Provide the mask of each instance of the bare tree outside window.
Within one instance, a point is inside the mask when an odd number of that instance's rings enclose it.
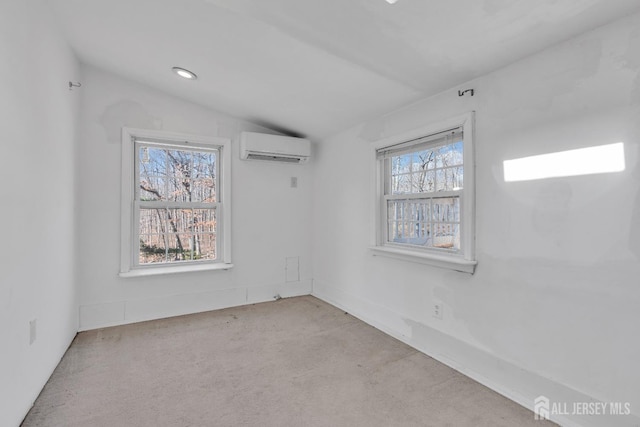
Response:
[[[211,261],[217,259],[216,246],[217,222],[216,214],[217,192],[217,150],[203,150],[177,149],[156,144],[137,142],[136,151],[138,216],[139,264]]]

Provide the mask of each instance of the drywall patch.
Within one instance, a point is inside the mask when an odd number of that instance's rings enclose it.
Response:
[[[122,127],[133,127],[145,129],[162,129],[162,119],[150,115],[142,105],[134,101],[128,100],[123,100],[106,108],[104,112],[100,117],[100,123],[105,131],[108,143],[116,144],[121,142],[121,131]]]
[[[566,117],[574,116],[577,109],[588,111],[598,108],[597,104],[593,105],[579,101],[589,86],[583,83],[598,75],[603,52],[602,39],[595,37],[570,41],[570,49],[555,48],[545,51],[545,60],[543,61],[534,56],[512,65],[493,74],[484,91],[492,95],[482,99],[479,108],[485,111],[484,120],[503,133],[510,129],[534,128],[542,123],[557,122]]]

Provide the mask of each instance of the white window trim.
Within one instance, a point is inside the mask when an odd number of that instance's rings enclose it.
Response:
[[[477,263],[475,256],[475,191],[474,112],[468,113],[422,127],[400,134],[385,138],[374,143],[371,150],[371,161],[374,166],[372,177],[373,183],[372,208],[375,218],[375,225],[371,239],[372,243],[370,248],[373,254],[413,262],[421,263],[473,274]],[[381,200],[384,194],[384,187],[385,173],[382,161],[377,159],[377,151],[383,148],[462,126],[464,135],[464,151],[463,155],[464,171],[464,184],[461,201],[464,205],[462,211],[461,224],[461,253],[449,254],[445,251],[430,251],[420,248],[413,248],[407,245],[393,245],[384,241],[385,217]]]
[[[231,223],[230,183],[231,173],[230,169],[231,161],[231,142],[229,138],[199,136],[180,133],[123,127],[122,131],[121,180],[121,248],[120,277],[135,277],[214,270],[226,270],[232,268],[231,257],[231,243],[230,239]],[[172,265],[135,266],[133,262],[133,239],[135,223],[134,194],[135,159],[134,148],[136,139],[148,139],[171,144],[177,141],[185,141],[198,146],[218,148],[220,152],[219,175],[221,186],[218,194],[222,203],[222,209],[219,213],[222,227],[217,231],[217,238],[222,240],[220,247],[222,255],[219,261],[208,263],[199,263]]]

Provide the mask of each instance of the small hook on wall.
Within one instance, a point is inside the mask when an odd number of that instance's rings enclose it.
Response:
[[[69,87],[70,92],[71,91],[73,87],[81,87],[81,83],[79,82],[73,82],[69,81],[68,83]]]
[[[464,95],[468,92],[470,92],[470,96],[474,96],[474,89],[468,89],[463,91],[459,90],[458,93],[459,97],[465,96]]]

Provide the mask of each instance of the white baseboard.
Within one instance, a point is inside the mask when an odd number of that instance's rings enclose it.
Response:
[[[527,370],[441,332],[426,325],[405,319],[401,315],[381,306],[344,292],[335,287],[314,279],[312,295],[347,312],[363,321],[437,360],[525,407],[533,411],[534,407],[534,399],[542,395],[546,397],[552,402],[562,402],[572,409],[574,402],[598,402],[598,400],[583,393]],[[549,419],[563,426],[571,427],[578,426],[589,427],[593,426],[628,427],[640,427],[640,417],[633,414],[613,416],[603,415],[593,416],[573,415],[570,410],[565,414],[551,414]]]
[[[283,283],[243,287],[205,292],[173,295],[144,299],[81,305],[79,309],[80,324],[78,331],[82,331],[139,322],[214,310],[268,301],[273,301],[275,296],[288,297],[307,295],[311,294],[311,279],[298,282]]]

